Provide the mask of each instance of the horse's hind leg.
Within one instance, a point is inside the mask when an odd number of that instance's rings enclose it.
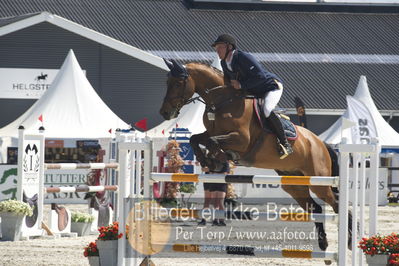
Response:
[[[309,188],[308,186],[296,186],[282,185],[282,188],[294,198],[297,202],[306,212],[311,213],[322,213],[322,209],[320,205],[316,203],[310,195]],[[328,243],[323,223],[316,222],[315,224],[318,234],[318,243],[321,250],[326,250],[328,246]]]
[[[332,189],[332,187],[326,186],[313,186],[309,188],[311,189],[311,191],[317,195],[317,197],[321,199],[330,205],[331,205],[335,213],[338,214],[339,208],[338,194],[338,190],[334,193]],[[352,248],[351,244],[352,240],[352,215],[351,211],[348,211],[348,248],[350,249]]]
[[[321,199],[332,207],[335,213],[338,213],[338,203],[337,199],[330,186],[310,186],[310,190],[320,199]]]

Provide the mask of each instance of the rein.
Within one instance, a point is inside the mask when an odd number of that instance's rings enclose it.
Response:
[[[180,100],[176,107],[179,109],[183,106],[192,102],[198,101],[201,102],[206,105],[205,111],[210,112],[216,112],[217,109],[219,109],[232,102],[235,97],[237,97],[237,95],[233,95],[233,96],[217,104],[213,103],[208,104],[203,100],[201,96],[198,96],[190,98],[186,100],[185,99],[184,97],[187,86],[187,82],[188,76],[185,76],[183,82],[183,89],[181,95],[171,98],[166,99],[169,100],[179,98]],[[220,89],[226,88],[226,86],[224,85],[220,85],[209,89],[205,89],[205,93],[208,94]],[[238,95],[238,97],[242,97],[240,98],[247,97],[244,95]]]
[[[198,97],[193,97],[187,100],[186,99],[183,105],[189,104],[189,103],[197,101],[197,100],[205,104],[206,105],[207,105],[205,101],[200,97],[202,96],[196,96]],[[224,88],[225,86],[223,85],[219,85],[221,86],[218,86],[208,89],[205,90],[205,93],[208,94],[213,91]],[[184,84],[183,97],[184,99],[184,91],[186,87],[186,84]]]
[[[205,92],[207,94],[208,94],[213,91],[216,90],[221,89],[227,87],[224,85],[219,85],[221,86],[217,86],[215,87],[210,89],[206,89]]]
[[[215,112],[228,104],[232,103],[233,99],[237,97],[242,98],[246,96],[244,95],[238,95],[238,97],[235,93],[233,96],[226,99],[216,104],[214,103],[206,104],[206,111],[214,113]],[[219,89],[225,88],[228,86],[222,85],[209,89],[206,89],[205,92],[206,94],[210,94],[209,93]]]

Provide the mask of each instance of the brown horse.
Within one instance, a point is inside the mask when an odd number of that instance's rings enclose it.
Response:
[[[200,149],[199,144],[204,145],[209,151],[212,157],[220,160],[231,159],[237,161],[242,165],[276,170],[280,175],[333,176],[339,175],[337,154],[314,134],[305,128],[298,126],[296,127],[298,138],[291,142],[294,152],[282,161],[279,157],[276,136],[272,134],[266,134],[259,123],[254,112],[253,99],[244,98],[241,92],[229,86],[223,86],[224,82],[222,72],[200,63],[189,63],[184,67],[172,59],[172,62],[165,61],[170,69],[167,81],[167,92],[160,110],[161,115],[167,120],[177,117],[182,106],[198,98],[190,98],[196,93],[200,96],[206,105],[203,121],[206,128],[205,132],[191,137],[190,141],[197,159],[203,166],[212,164]],[[283,189],[292,196],[305,211],[317,213],[322,213],[322,208],[310,197],[310,190],[332,207],[335,213],[338,213],[338,207],[337,196],[330,186],[294,186],[282,185]],[[319,247],[325,251],[328,245],[323,223],[315,223],[318,230]],[[351,237],[351,218],[349,217],[348,230]]]

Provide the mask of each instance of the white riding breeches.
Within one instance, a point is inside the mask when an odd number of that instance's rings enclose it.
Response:
[[[270,115],[273,110],[277,105],[282,95],[283,91],[283,85],[279,82],[276,81],[277,85],[278,85],[279,89],[271,91],[270,91],[265,95],[264,100],[265,104],[264,105],[264,113],[266,118],[270,116]]]

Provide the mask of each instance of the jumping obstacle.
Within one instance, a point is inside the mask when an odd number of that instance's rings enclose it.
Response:
[[[141,172],[144,166],[144,175],[149,177],[151,166],[151,155],[152,147],[151,143],[124,135],[117,134],[118,140],[116,144],[118,153],[117,161],[121,163],[100,163],[78,164],[71,163],[49,164],[44,163],[44,142],[45,144],[44,128],[40,128],[38,134],[25,134],[23,126],[19,128],[18,178],[17,189],[17,199],[25,202],[29,202],[31,206],[34,206],[36,211],[35,215],[23,221],[22,234],[23,237],[40,236],[44,234],[44,229],[40,226],[43,219],[43,201],[45,193],[66,192],[88,192],[111,191],[118,192],[118,196],[116,200],[116,219],[120,224],[119,228],[125,234],[124,228],[126,224],[125,219],[128,215],[130,208],[125,199],[129,198],[133,199],[137,199],[141,197]],[[57,169],[61,170],[66,169],[110,169],[114,169],[120,172],[118,176],[118,185],[108,186],[87,186],[65,187],[44,187],[44,169]],[[118,265],[138,265],[139,255],[134,251],[128,251],[135,253],[127,256],[125,237],[122,241],[118,241]],[[51,230],[58,232],[59,220],[55,215],[63,212],[62,217],[68,216],[70,221],[70,213],[66,210],[54,206],[50,216]],[[144,187],[149,187],[149,178],[144,179]],[[149,199],[149,191],[144,190],[144,195]],[[142,152],[147,160],[145,160],[142,167]],[[68,230],[68,223],[62,231],[63,232]]]
[[[99,169],[118,169],[119,165],[118,163],[55,163],[51,164],[49,163],[45,163],[44,165],[45,169],[69,170],[78,169],[92,169],[90,170]]]
[[[118,192],[118,186],[89,186],[83,185],[72,187],[44,187],[44,169],[66,170],[81,169],[113,169],[118,170],[119,163],[83,163],[79,164],[75,163],[44,163],[44,128],[37,134],[28,135],[24,133],[24,127],[19,127],[19,151],[20,149],[19,158],[18,171],[19,181],[17,187],[17,199],[28,202],[35,207],[36,211],[34,217],[28,217],[23,222],[22,233],[22,237],[39,236],[44,233],[41,227],[43,219],[43,208],[44,204],[43,200],[46,193],[73,192],[92,192],[109,191]],[[69,211],[57,205],[56,209],[53,205],[49,217],[50,230],[54,233],[70,233],[71,215]],[[112,223],[112,216],[111,214],[106,224]],[[61,222],[65,217],[64,226],[60,226]],[[108,211],[112,214],[111,210]]]
[[[347,229],[349,205],[349,189],[350,155],[353,159],[354,171],[354,184],[359,184],[360,189],[355,191],[351,196],[352,206],[352,244],[352,265],[358,265],[363,260],[361,251],[357,247],[357,243],[364,234],[365,179],[366,156],[370,156],[371,180],[369,235],[376,234],[377,222],[377,210],[378,188],[377,184],[378,176],[379,154],[381,150],[377,140],[373,139],[371,144],[345,144],[345,138],[339,146],[340,156],[340,177],[299,176],[229,175],[215,175],[183,174],[151,173],[151,183],[160,181],[183,182],[240,183],[265,184],[304,185],[337,186],[339,187],[338,248],[338,252],[317,252],[302,250],[293,250],[271,251],[255,252],[257,248],[241,247],[246,249],[246,252],[231,253],[228,251],[240,249],[240,246],[213,246],[189,244],[181,244],[167,245],[169,251],[180,252],[197,252],[212,253],[212,250],[216,252],[224,251],[228,254],[253,255],[259,255],[263,257],[286,257],[309,258],[327,258],[337,260],[339,265],[347,265],[347,240],[348,234]],[[173,216],[184,217],[202,217],[202,210],[193,211],[183,214],[182,211],[176,210]],[[319,214],[318,219],[324,222],[330,220],[327,214]],[[229,212],[219,213],[220,217],[228,218]],[[356,229],[359,222],[360,236]],[[360,218],[357,216],[360,208]],[[262,216],[267,216],[267,213],[262,213]],[[292,217],[289,213],[286,217]]]
[[[280,213],[274,212],[268,212],[246,211],[237,211],[210,209],[182,209],[172,208],[168,209],[166,208],[162,210],[170,214],[171,218],[181,218],[204,219],[207,217],[211,217],[213,219],[245,220],[279,221],[296,222],[313,222],[338,221],[338,215],[336,214],[305,213],[297,212],[299,213],[285,212]]]
[[[380,146],[376,143],[366,145],[354,144],[343,144],[339,145],[340,155],[340,177],[299,177],[281,176],[273,177],[269,176],[207,175],[175,175],[151,173],[151,160],[152,146],[149,142],[138,143],[120,142],[118,146],[119,176],[118,187],[117,216],[119,223],[119,233],[126,233],[126,218],[131,207],[127,199],[150,199],[151,183],[159,181],[192,182],[228,182],[263,184],[308,185],[320,185],[339,186],[339,210],[338,225],[339,229],[338,242],[338,252],[316,252],[305,250],[289,250],[261,252],[253,248],[246,252],[233,252],[233,250],[239,250],[241,246],[212,246],[224,250],[227,254],[252,255],[267,257],[328,258],[336,259],[340,265],[346,265],[347,253],[347,222],[348,224],[350,155],[353,159],[353,165],[361,167],[355,169],[354,184],[360,183],[360,190],[351,194],[352,202],[353,228],[357,228],[357,221],[360,225],[360,236],[364,236],[364,197],[366,156],[370,156],[371,180],[369,235],[375,234],[377,226],[377,199],[378,189],[377,184]],[[17,186],[30,187],[37,187],[41,185],[39,189],[39,203],[44,193],[43,180],[38,180],[43,175],[44,167],[36,167],[37,162],[44,162],[44,149],[38,150],[37,145],[44,142],[44,136],[37,136],[31,135],[20,145],[20,151],[27,151],[19,154],[21,162],[19,172],[22,176]],[[138,265],[139,257],[138,253],[134,251],[133,256],[126,257],[126,240],[124,237],[118,240],[118,265]],[[175,252],[187,252],[187,250],[198,250],[204,253],[209,252],[210,246],[189,244],[162,245]],[[360,237],[354,229],[352,235],[352,265],[358,265],[361,260],[361,251],[356,246]],[[140,237],[145,246],[151,244],[151,234],[144,234]],[[149,225],[144,225],[143,232],[149,232]],[[18,195],[22,200],[22,189],[18,189]],[[357,209],[360,204],[360,213]],[[142,162],[142,154],[145,154]],[[143,184],[140,183],[143,176]]]
[[[235,183],[258,184],[272,184],[295,185],[329,186],[338,186],[339,177],[308,176],[284,176],[262,175],[232,175],[214,174],[210,175],[206,174],[195,174],[173,173],[152,173],[151,176],[153,181],[187,182],[200,182],[223,183]]]
[[[207,245],[185,244],[172,244],[170,245],[165,245],[164,251],[174,252],[193,253],[218,254],[241,255],[261,257],[268,258],[291,258],[322,259],[326,259],[331,260],[336,258],[336,252],[325,252],[306,250],[287,250],[289,249],[275,250],[265,249],[254,247],[234,245]]]
[[[73,192],[95,192],[108,191],[112,191],[117,192],[118,190],[118,186],[114,185],[99,186],[95,186],[79,185],[80,186],[70,187],[48,187],[44,188],[44,192],[47,193],[58,193],[62,192],[66,193]]]
[[[152,142],[142,141],[144,142],[127,142],[130,140],[123,136],[118,143],[119,177],[119,181],[126,185],[120,186],[117,208],[119,228],[118,233],[122,233],[126,236],[126,217],[128,217],[132,207],[131,205],[132,201],[138,201],[143,199],[150,199],[150,174],[152,167],[152,150],[153,152]],[[140,265],[140,263],[143,259],[143,255],[139,255],[138,251],[129,249],[130,253],[128,258],[126,252],[127,241],[125,237],[123,237],[118,240],[118,266],[131,265]],[[150,242],[150,234],[146,234],[142,236],[144,243],[147,247]],[[149,232],[148,224],[146,224],[143,229],[145,232]],[[142,161],[142,155],[144,156],[144,160]]]

